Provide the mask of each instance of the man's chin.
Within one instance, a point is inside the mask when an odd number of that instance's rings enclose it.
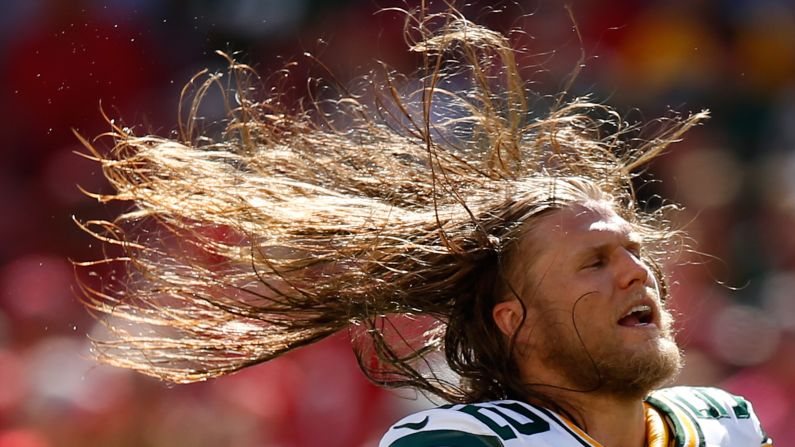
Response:
[[[682,355],[675,342],[667,338],[662,338],[657,343],[656,349],[637,351],[620,359],[614,359],[598,366],[603,379],[600,391],[631,397],[644,397],[653,390],[675,379],[682,367]]]

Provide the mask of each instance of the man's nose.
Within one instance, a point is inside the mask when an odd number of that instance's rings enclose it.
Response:
[[[618,266],[617,279],[621,288],[626,288],[636,284],[634,283],[645,284],[649,276],[649,270],[645,262],[637,256],[625,248],[619,248],[614,256],[618,256]]]

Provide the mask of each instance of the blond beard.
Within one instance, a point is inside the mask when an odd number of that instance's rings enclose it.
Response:
[[[620,397],[635,398],[643,398],[652,390],[675,378],[682,366],[682,357],[671,330],[672,317],[667,310],[662,309],[660,334],[658,338],[649,341],[648,349],[636,349],[631,352],[592,341],[590,346],[575,332],[561,330],[564,325],[550,324],[543,330],[547,335],[544,343],[546,354],[543,359],[547,366],[554,368],[567,383],[566,387],[577,391],[602,393]]]

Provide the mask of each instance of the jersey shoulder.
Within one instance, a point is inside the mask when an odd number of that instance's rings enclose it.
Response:
[[[520,446],[537,447],[550,447],[589,446],[593,445],[580,436],[573,427],[567,426],[566,422],[550,411],[539,407],[516,401],[496,401],[484,403],[448,405],[416,413],[406,417],[394,424],[381,440],[379,447],[516,447]]]
[[[721,389],[708,387],[691,387],[679,386],[655,391],[646,399],[649,403],[665,414],[674,429],[677,445],[712,446],[732,447],[737,446],[773,446],[772,442],[765,434],[750,402],[740,396],[733,395]]]
[[[438,446],[455,445],[490,446],[497,447],[503,445],[495,433],[479,420],[455,409],[450,404],[412,414],[395,423],[384,436],[378,447]]]

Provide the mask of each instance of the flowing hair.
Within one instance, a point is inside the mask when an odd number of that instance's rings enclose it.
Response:
[[[468,21],[453,9],[435,15],[423,10],[406,15],[407,41],[424,62],[419,76],[411,78],[386,70],[370,75],[359,92],[342,91],[335,100],[311,101],[311,107],[289,109],[278,94],[257,101],[257,76],[250,68],[231,59],[228,74],[201,74],[189,84],[195,90],[176,138],[135,135],[131,129],[112,125],[113,150],[105,155],[83,140],[115,191],[111,194],[91,194],[102,202],[124,202],[132,205],[114,220],[78,221],[78,225],[104,243],[122,248],[120,255],[78,265],[88,268],[99,263],[123,263],[125,275],[115,286],[95,287],[82,283],[84,304],[111,331],[108,338],[93,340],[93,350],[101,361],[176,383],[206,380],[258,364],[341,331],[349,331],[361,370],[375,383],[390,387],[409,386],[456,403],[521,396],[524,392],[512,355],[512,342],[500,333],[490,315],[496,302],[516,296],[507,275],[512,262],[512,248],[536,217],[544,212],[591,198],[611,201],[619,214],[644,234],[649,263],[657,265],[673,232],[660,211],[646,212],[638,207],[632,184],[634,173],[708,114],[666,119],[653,137],[627,138],[637,126],[627,125],[615,111],[586,97],[565,101],[562,93],[544,113],[533,109],[510,42],[501,34]],[[204,97],[216,85],[228,107],[223,130],[216,135],[204,128],[198,112]]]

